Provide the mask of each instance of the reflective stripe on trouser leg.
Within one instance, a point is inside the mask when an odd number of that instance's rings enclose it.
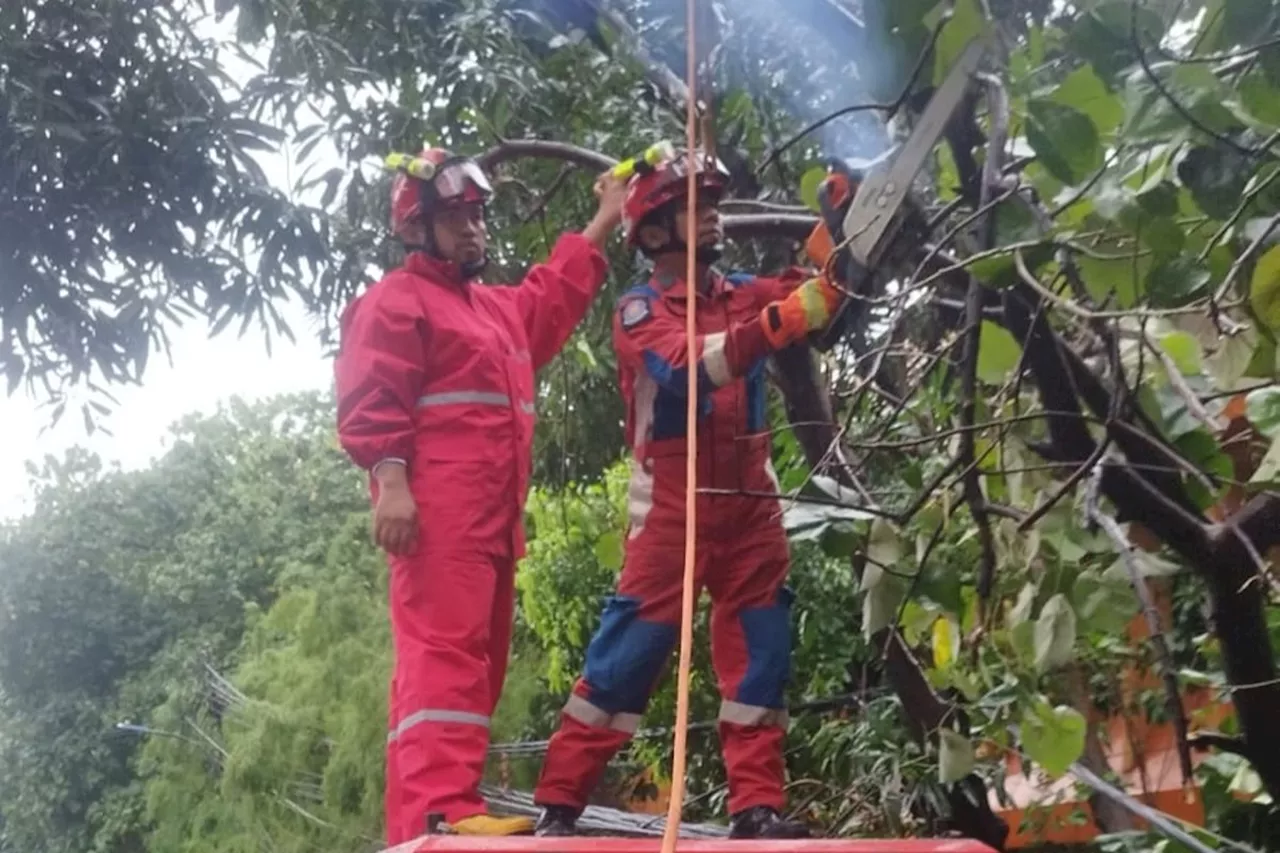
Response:
[[[412,838],[425,832],[427,816],[437,812],[450,824],[486,811],[479,789],[489,742],[488,724],[493,684],[490,665],[490,643],[497,589],[504,587],[500,578],[511,571],[510,560],[475,554],[421,554],[392,560],[390,597],[393,635],[396,648],[396,703],[387,740],[393,745],[399,779],[398,821],[400,834]]]
[[[722,544],[706,580],[712,600],[712,654],[722,697],[719,730],[729,784],[729,807],[732,814],[760,805],[781,809],[785,805],[783,745],[786,731],[785,690],[790,674],[791,636],[790,613],[793,594],[784,584],[790,563],[785,533],[775,515],[763,504],[755,511],[764,516],[744,520],[742,538]]]
[[[539,805],[561,805],[581,808],[600,779],[609,760],[636,732],[651,691],[677,640],[677,627],[669,622],[651,622],[641,618],[642,603],[633,597],[615,595],[608,600],[600,625],[587,650],[585,670],[562,712],[560,729],[552,736],[534,799]],[[635,564],[630,559],[624,573]]]

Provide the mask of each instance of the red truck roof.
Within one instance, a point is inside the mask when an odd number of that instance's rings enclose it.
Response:
[[[979,842],[965,839],[830,839],[790,840],[732,840],[726,839],[681,839],[676,846],[677,853],[994,853],[993,849]],[[423,838],[414,847],[404,846],[416,853],[660,853],[661,838],[588,837],[546,838],[524,836],[492,837],[437,835]]]

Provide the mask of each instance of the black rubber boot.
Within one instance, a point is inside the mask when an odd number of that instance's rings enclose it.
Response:
[[[730,839],[794,839],[809,838],[811,835],[807,827],[799,821],[786,820],[775,810],[766,806],[756,806],[732,816],[730,827]]]
[[[577,835],[576,822],[581,813],[580,810],[568,806],[553,805],[544,807],[535,827],[534,834],[539,837],[569,837]]]

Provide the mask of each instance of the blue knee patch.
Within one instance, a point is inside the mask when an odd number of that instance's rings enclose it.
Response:
[[[589,688],[588,702],[609,713],[643,713],[650,694],[665,661],[674,647],[677,639],[677,626],[644,621],[638,618],[640,601],[631,597],[612,596],[607,601],[599,628],[587,649],[584,676]]]
[[[779,590],[777,601],[771,606],[744,610],[739,615],[747,649],[748,661],[747,670],[738,688],[736,701],[748,705],[777,709],[784,708],[784,694],[790,675],[791,639],[790,611],[795,592],[783,585]]]

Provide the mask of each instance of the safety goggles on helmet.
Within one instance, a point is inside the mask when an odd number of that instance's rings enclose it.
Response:
[[[385,163],[388,168],[402,172],[423,182],[428,187],[428,195],[435,201],[447,203],[459,200],[466,200],[469,195],[478,199],[492,194],[492,187],[483,171],[475,160],[469,157],[451,157],[438,164],[422,156],[413,156],[401,153],[394,153],[387,156]],[[469,184],[476,192],[468,193]]]
[[[699,154],[694,156],[683,156],[672,159],[663,164],[663,168],[671,178],[686,178],[689,173],[691,162],[694,166],[696,174],[728,180],[729,172],[722,162],[717,158]]]
[[[469,184],[486,196],[492,193],[492,186],[480,166],[471,158],[462,157],[446,161],[439,167],[435,175],[428,181],[436,198],[445,203],[464,198],[467,194]]]

